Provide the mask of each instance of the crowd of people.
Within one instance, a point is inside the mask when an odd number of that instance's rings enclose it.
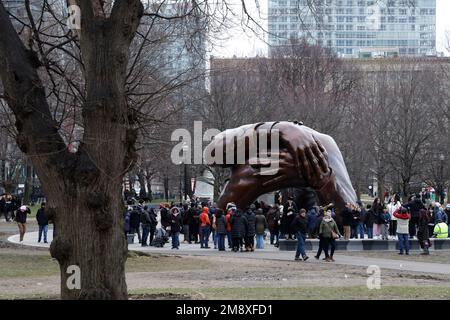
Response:
[[[235,203],[229,203],[224,211],[209,202],[194,201],[178,204],[161,203],[159,207],[160,219],[160,230],[158,230],[158,217],[156,211],[141,200],[136,204],[134,200],[128,200],[128,208],[125,214],[125,235],[137,233],[139,242],[142,246],[155,245],[159,246],[165,241],[158,238],[166,236],[166,243],[171,236],[172,249],[180,249],[180,236],[184,237],[183,242],[191,244],[199,244],[201,248],[207,249],[211,246],[221,251],[226,251],[225,243],[234,252],[251,252],[257,249],[263,249],[266,237],[270,240],[270,244],[277,247],[280,239],[297,239],[297,247],[295,260],[308,260],[305,250],[305,239],[319,239],[319,249],[314,258],[320,259],[321,253],[325,254],[324,260],[332,263],[336,245],[335,240],[342,237],[346,240],[353,239],[363,239],[398,240],[401,254],[409,254],[409,239],[417,238],[425,254],[429,254],[430,238],[447,238],[450,209],[450,203],[444,207],[439,202],[430,202],[419,194],[412,195],[404,204],[395,193],[386,203],[382,203],[378,197],[365,207],[360,200],[355,204],[348,203],[341,211],[342,226],[335,221],[336,213],[332,203],[324,207],[316,206],[307,210],[298,208],[293,198],[289,197],[286,202],[269,205],[262,201],[256,202],[245,209],[236,207]],[[142,225],[142,237],[140,231]]]

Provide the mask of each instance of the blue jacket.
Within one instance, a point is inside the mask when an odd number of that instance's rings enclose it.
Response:
[[[309,210],[307,214],[308,221],[307,226],[308,231],[313,232],[316,227],[318,216],[317,212],[315,208],[313,208]]]

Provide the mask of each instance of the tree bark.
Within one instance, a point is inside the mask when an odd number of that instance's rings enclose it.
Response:
[[[26,177],[24,187],[24,191],[23,204],[26,205],[30,205],[31,187],[31,181],[32,171],[33,171],[31,166],[29,164],[27,159],[26,162],[26,167],[25,165],[26,171]]]
[[[47,199],[47,215],[59,228],[50,248],[51,255],[59,262],[61,275],[61,299],[126,299],[125,266],[127,247],[123,231],[123,216],[124,208],[121,195],[123,176],[131,168],[136,156],[135,151],[136,131],[133,127],[135,120],[126,102],[125,83],[129,47],[143,13],[142,3],[138,0],[115,0],[109,19],[95,14],[90,0],[78,0],[83,15],[80,44],[85,69],[86,97],[83,107],[84,136],[77,153],[70,153],[58,132],[58,126],[51,113],[44,88],[37,71],[41,64],[35,52],[26,49],[15,31],[3,5],[0,0],[0,74],[8,105],[16,116],[17,144],[24,153],[33,155],[31,160],[40,180]],[[74,265],[80,268],[81,288],[70,289],[66,281],[71,279],[67,268]]]

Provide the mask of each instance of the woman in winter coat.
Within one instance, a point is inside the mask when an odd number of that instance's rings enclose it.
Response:
[[[335,221],[331,216],[331,212],[329,209],[326,214],[321,223],[319,231],[322,237],[324,245],[325,257],[325,261],[330,262],[334,262],[333,256],[335,249],[335,237],[333,236],[341,237],[339,230]],[[331,253],[327,250],[331,247]]]
[[[429,214],[428,213],[425,209],[421,209],[419,213],[419,218],[418,231],[417,235],[420,246],[423,250],[423,255],[429,255],[429,247],[431,246],[431,242],[429,239],[429,231],[428,224],[430,220]]]
[[[397,233],[400,252],[399,253],[401,256],[405,250],[406,255],[409,255],[409,248],[410,250],[409,241],[409,222],[412,216],[408,213],[408,209],[404,207],[402,207],[396,211],[395,210],[394,215],[397,219]]]
[[[247,231],[245,237],[245,242],[246,252],[253,251],[254,251],[254,247],[255,229],[255,224],[256,218],[254,213],[255,207],[254,205],[251,205],[249,209],[246,212],[245,216],[247,220]]]
[[[400,196],[399,198],[398,194],[394,194],[390,200],[389,204],[387,205],[388,211],[391,217],[390,225],[389,230],[389,234],[394,237],[396,236],[397,223],[397,219],[393,215],[394,212],[401,207]]]
[[[383,223],[381,217],[383,213],[383,206],[381,203],[379,198],[375,198],[372,205],[372,209],[373,213],[376,218],[373,225],[373,233],[375,237],[379,237],[381,234],[381,226]]]
[[[267,221],[265,215],[264,217],[263,209],[258,209],[256,214],[255,221],[256,241],[256,248],[259,249],[264,249],[264,238],[265,230],[268,226]]]
[[[225,238],[227,234],[226,225],[226,220],[222,210],[217,208],[216,213],[216,229],[218,244],[218,250],[221,251],[225,251]]]
[[[240,249],[242,253],[243,250],[242,247],[243,243],[242,242],[242,238],[245,236],[247,228],[247,220],[242,214],[241,210],[237,209],[235,213],[231,216],[230,220],[231,230],[232,243],[233,247],[233,251],[236,252]]]

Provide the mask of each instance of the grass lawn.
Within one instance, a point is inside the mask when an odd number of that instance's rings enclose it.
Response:
[[[52,259],[50,255],[46,251],[33,254],[25,254],[8,252],[4,253],[0,252],[0,279],[5,278],[35,277],[40,276],[53,276],[59,274],[59,266],[56,260]],[[149,256],[140,256],[131,252],[126,264],[126,272],[155,272],[185,270],[196,270],[205,268],[209,266],[209,262],[197,259],[185,257],[161,256],[157,255]]]
[[[348,299],[352,300],[385,299],[417,299],[421,300],[432,299],[450,299],[450,287],[430,287],[422,286],[418,287],[392,286],[381,287],[381,290],[370,290],[365,287],[356,286],[352,287],[308,287],[286,288],[205,288],[196,290],[183,288],[163,289],[139,290],[130,290],[130,299],[151,298],[158,295],[165,295],[169,298],[171,293],[173,298],[179,297],[190,297],[194,299],[215,299],[226,300],[230,299],[245,300],[339,300]]]
[[[408,260],[420,262],[438,263],[449,264],[450,266],[450,251],[442,251],[430,251],[430,255],[426,256],[420,255],[418,251],[411,251],[409,256],[403,255],[398,255],[398,251],[352,251],[340,252],[340,254],[347,256],[352,256],[365,257],[385,259],[402,260],[406,261]]]

